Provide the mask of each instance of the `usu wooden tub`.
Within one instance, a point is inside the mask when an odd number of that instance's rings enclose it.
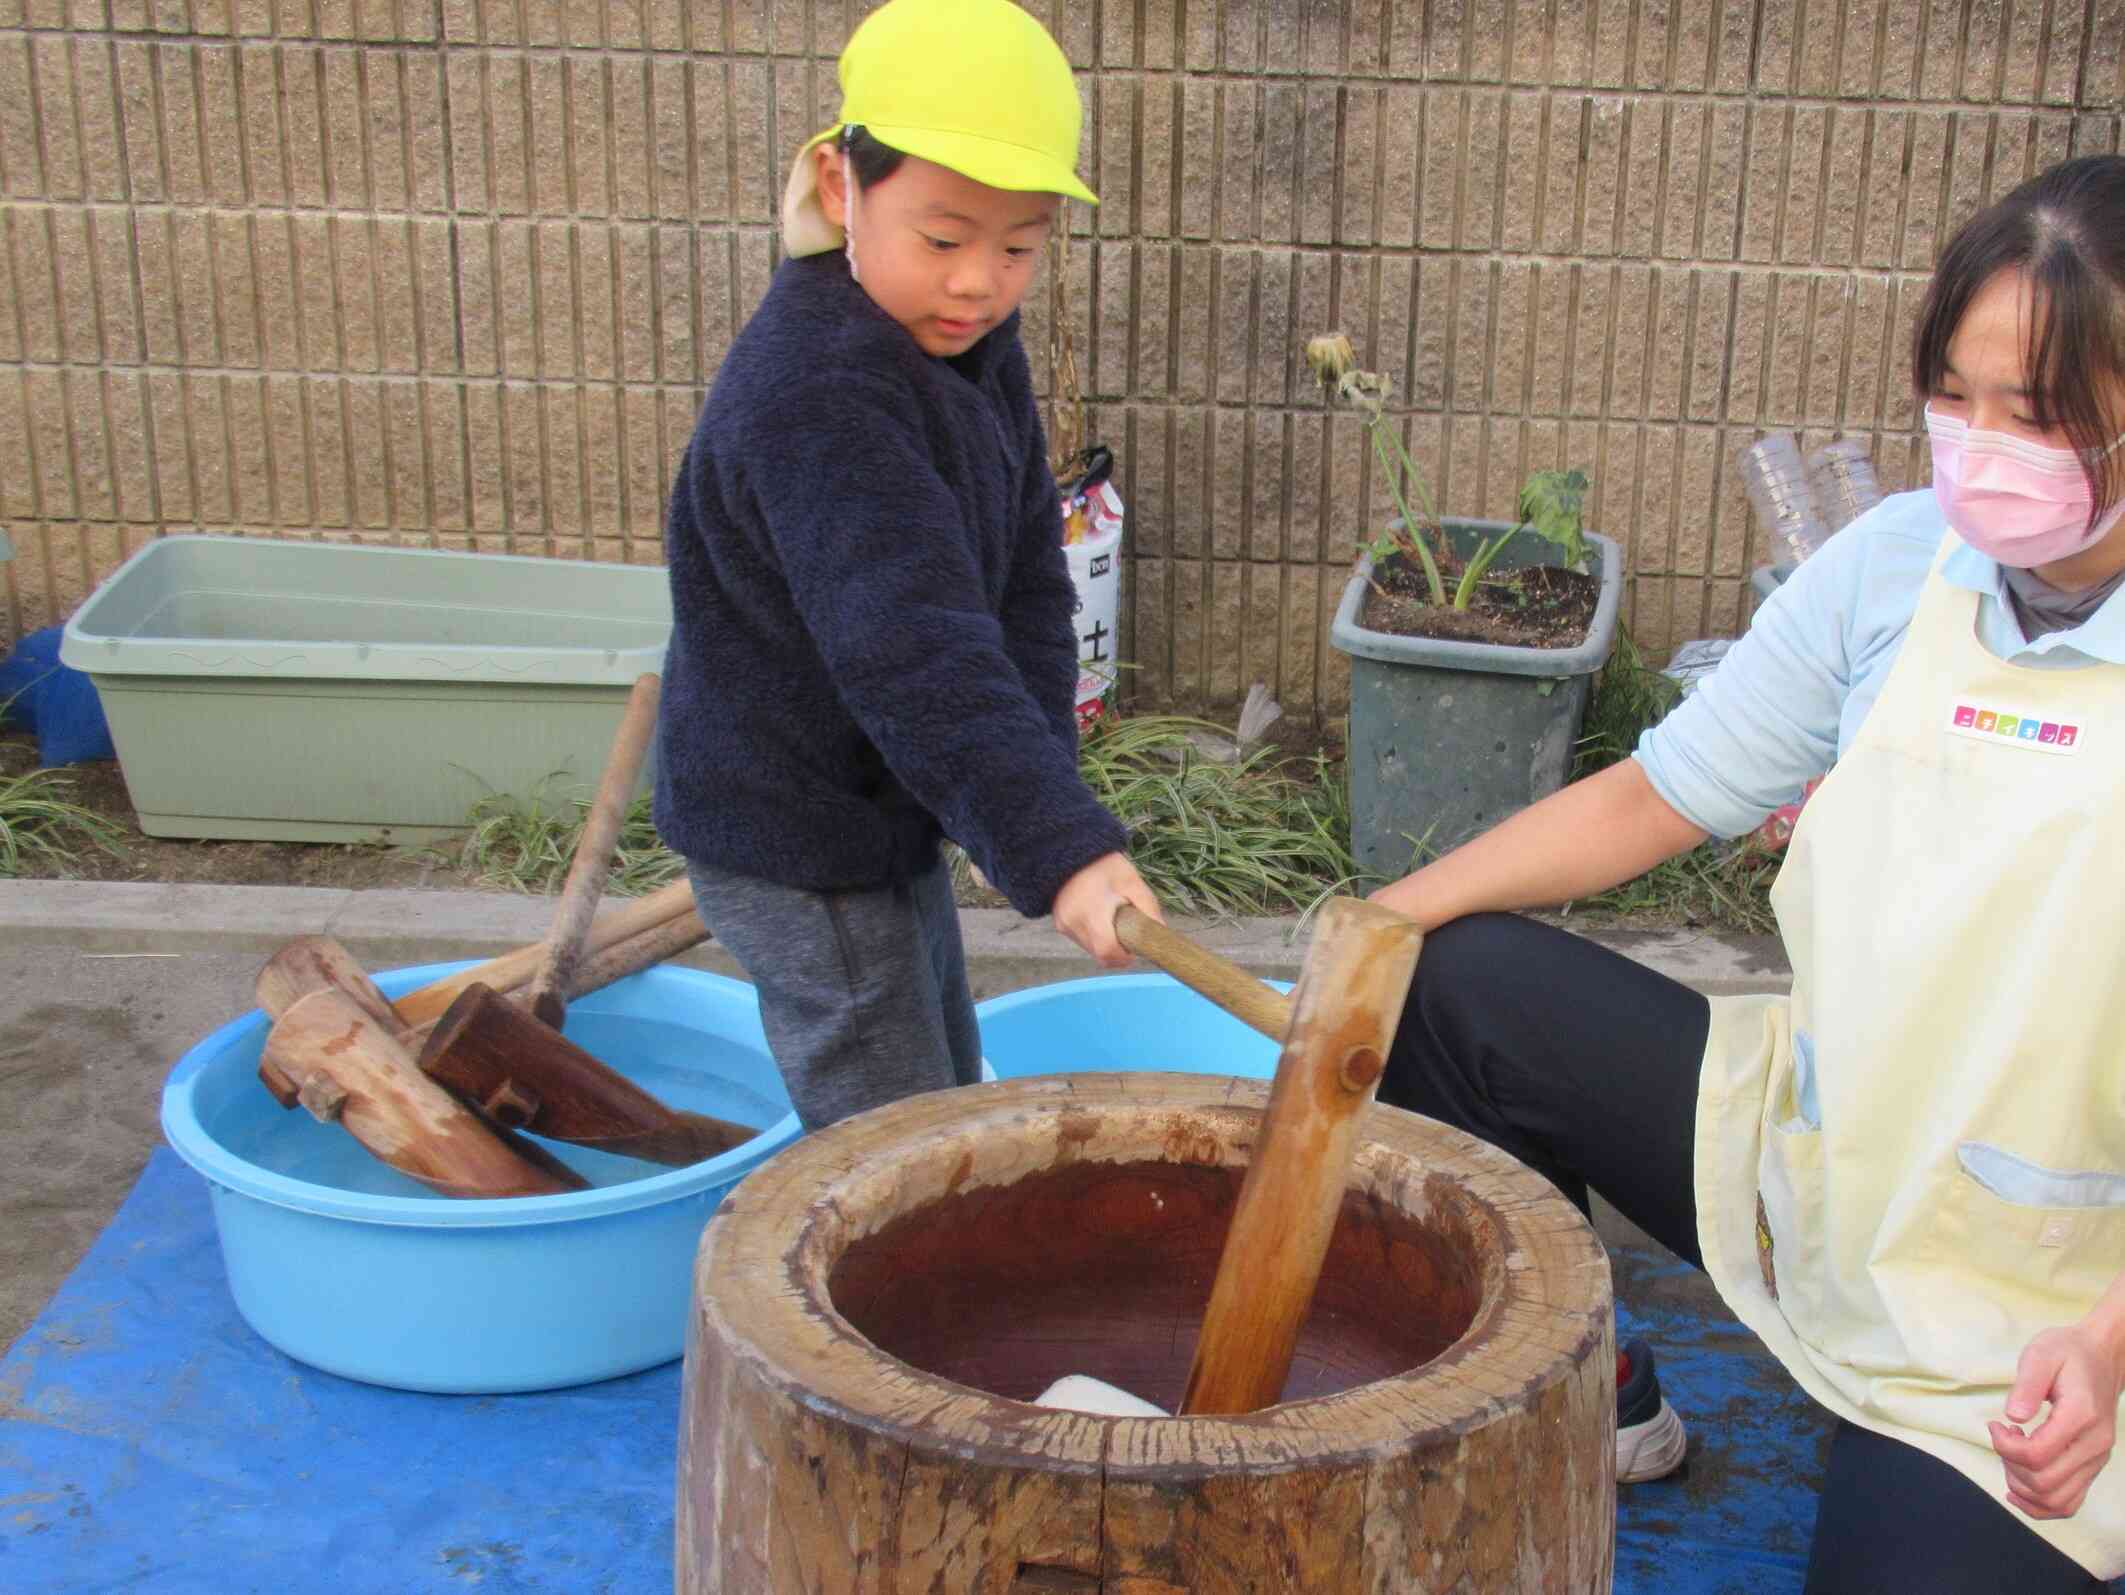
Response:
[[[703,1232],[689,1324],[679,1468],[676,1567],[681,1594],[929,1592],[933,1595],[1217,1595],[1245,1591],[1401,1592],[1608,1591],[1612,1573],[1614,1351],[1607,1258],[1586,1222],[1546,1182],[1494,1148],[1418,1116],[1378,1107],[1368,1117],[1328,1260],[1282,1404],[1241,1418],[1115,1419],[1037,1408],[1028,1402],[1063,1373],[1090,1373],[1169,1408],[1177,1401],[1269,1087],[1211,1076],[1128,1073],[1045,1077],[928,1095],[862,1116],[795,1144],[735,1190]]]

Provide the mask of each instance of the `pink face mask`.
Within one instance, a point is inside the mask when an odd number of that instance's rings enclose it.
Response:
[[[2029,569],[2063,560],[2094,546],[2125,516],[2123,500],[2092,527],[2088,524],[2093,501],[2088,472],[2078,451],[2034,444],[2001,432],[1970,429],[1965,422],[1936,413],[1929,405],[1924,415],[1931,439],[1935,497],[1949,525],[1970,547],[2006,566]]]

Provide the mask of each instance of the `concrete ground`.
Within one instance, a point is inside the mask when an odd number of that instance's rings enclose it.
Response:
[[[254,1005],[251,982],[264,957],[294,935],[333,934],[372,970],[457,958],[485,957],[540,939],[551,913],[551,902],[498,894],[12,881],[0,890],[0,1344],[13,1343],[103,1228],[159,1139],[161,1080],[191,1043]],[[1083,955],[1048,928],[1006,911],[971,910],[963,918],[976,998],[1094,972]],[[1774,941],[1635,932],[1601,939],[1707,993],[1782,989],[1791,979]],[[1184,928],[1263,979],[1296,979],[1305,948],[1305,932],[1292,921],[1271,919]],[[1611,1211],[1599,1210],[1596,1225],[1612,1244],[1643,1244],[1643,1238]],[[712,943],[681,962],[741,974]]]

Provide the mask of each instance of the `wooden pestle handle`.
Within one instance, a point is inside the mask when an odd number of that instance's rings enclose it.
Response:
[[[1124,902],[1116,912],[1114,926],[1117,938],[1129,952],[1146,959],[1245,1023],[1280,1043],[1286,1039],[1291,1023],[1294,1001],[1230,962]]]
[[[570,1001],[608,986],[627,976],[658,965],[708,940],[710,933],[696,910],[689,909],[623,940],[587,954],[579,964],[567,991]]]
[[[434,1023],[464,989],[478,982],[504,991],[520,988],[535,975],[544,958],[546,943],[538,942],[520,948],[400,996],[392,1004],[402,1023],[410,1028]],[[587,953],[594,955],[679,916],[695,916],[691,884],[683,878],[642,897],[626,902],[593,920],[583,946]]]
[[[529,1007],[542,1021],[557,1029],[563,1020],[569,991],[603,888],[619,833],[656,726],[661,680],[655,673],[643,673],[633,685],[599,785],[577,845],[545,945],[545,954],[525,996]]]
[[[1358,899],[1336,898],[1321,913],[1295,996],[1290,1032],[1283,1045],[1258,1143],[1242,1183],[1179,1409],[1181,1416],[1250,1413],[1280,1400],[1340,1212],[1362,1123],[1370,1106],[1406,999],[1423,936],[1412,920]]]
[[[709,939],[709,933],[696,910],[689,908],[663,921],[587,953],[578,965],[567,992],[570,1003],[639,972],[650,969]],[[401,1029],[401,1038],[417,1053],[440,1020],[440,1014],[435,1018]],[[514,983],[493,988],[518,999],[529,977],[528,971]],[[454,995],[461,995],[456,984],[478,975],[476,968],[449,979]],[[543,942],[528,950],[533,953],[543,952]]]

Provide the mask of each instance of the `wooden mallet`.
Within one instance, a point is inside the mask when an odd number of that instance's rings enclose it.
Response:
[[[1283,1390],[1339,1214],[1363,1116],[1373,1101],[1423,939],[1413,921],[1358,899],[1335,898],[1323,906],[1296,991],[1289,999],[1127,904],[1116,915],[1116,932],[1123,945],[1283,1044],[1258,1145],[1243,1181],[1199,1336],[1180,1410],[1182,1416],[1247,1413],[1275,1403]],[[1083,1376],[1070,1376],[1042,1396],[1045,1403],[1143,1415],[1147,1403]]]
[[[277,1018],[264,1044],[259,1075],[285,1107],[301,1104],[322,1122],[339,1124],[376,1157],[446,1196],[484,1198],[553,1194],[586,1188],[587,1182],[536,1145],[491,1126],[426,1075],[368,1003],[332,985],[297,996]]]
[[[499,1123],[579,1145],[669,1165],[687,1165],[719,1155],[757,1134],[750,1126],[668,1107],[514,1002],[477,983],[460,994],[435,1025],[419,1055],[421,1069]]]
[[[656,1162],[685,1165],[717,1155],[757,1134],[751,1126],[669,1108],[491,988],[474,981],[435,1022],[407,1029],[351,953],[330,937],[306,935],[283,945],[260,971],[253,986],[262,1008],[276,1020],[313,992],[336,991],[395,1041],[423,1073],[500,1126]],[[699,917],[689,910],[579,963],[572,996],[580,996],[634,971],[636,960],[662,961],[660,941],[692,944]],[[284,1107],[305,1101],[300,1083],[268,1056],[261,1059],[260,1077]],[[510,1136],[511,1145],[548,1159],[535,1145]]]

